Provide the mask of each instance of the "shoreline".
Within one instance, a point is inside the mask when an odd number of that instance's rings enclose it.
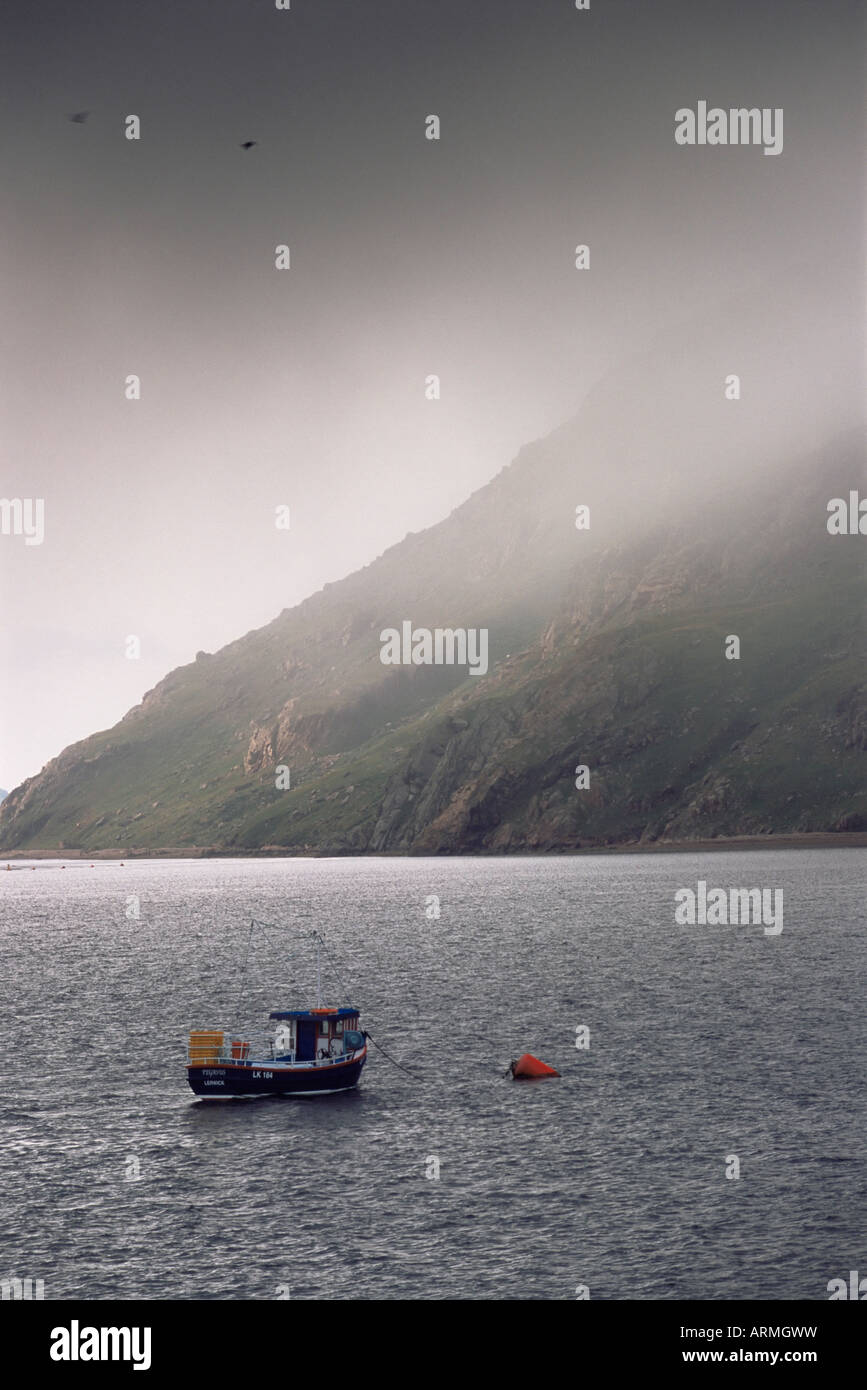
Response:
[[[106,862],[135,860],[184,859],[228,859],[427,858],[448,859],[457,858],[580,857],[606,854],[720,853],[748,850],[785,849],[867,848],[867,831],[815,832],[799,834],[721,837],[706,839],[648,842],[644,841],[549,850],[537,848],[495,853],[484,851],[432,852],[396,851],[371,854],[309,849],[299,850],[289,846],[269,846],[247,850],[237,847],[191,846],[89,851],[63,848],[32,850],[0,850],[0,864],[17,860],[86,860]]]

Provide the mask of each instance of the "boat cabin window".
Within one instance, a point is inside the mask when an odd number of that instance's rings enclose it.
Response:
[[[320,1024],[320,1034],[327,1035],[329,1028],[328,1022],[323,1020]]]

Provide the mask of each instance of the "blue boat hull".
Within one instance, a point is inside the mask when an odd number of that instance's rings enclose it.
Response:
[[[265,1062],[245,1062],[200,1066],[187,1066],[188,1080],[193,1092],[202,1098],[217,1099],[228,1097],[306,1095],[329,1094],[354,1088],[358,1083],[367,1057],[366,1047],[363,1054],[345,1062],[334,1063],[327,1066],[286,1066]]]

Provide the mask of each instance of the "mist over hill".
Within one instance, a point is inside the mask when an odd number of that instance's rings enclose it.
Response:
[[[299,853],[511,852],[742,835],[866,829],[863,536],[828,534],[828,500],[864,486],[863,435],[855,382],[827,369],[828,360],[859,362],[859,343],[840,344],[848,319],[806,288],[797,306],[771,286],[668,334],[603,380],[570,422],[533,444],[440,524],[403,540],[367,566],[215,653],[173,671],[113,728],[73,745],[6,797],[0,809],[0,845],[5,851],[130,852],[187,847],[232,852],[278,847]],[[465,666],[382,665],[380,633],[409,621],[414,627],[488,630],[488,673],[472,676]],[[739,400],[723,389],[734,371],[740,378]],[[589,527],[575,527],[578,507],[588,508]],[[739,638],[739,659],[725,656],[731,636]],[[279,768],[289,769],[289,788],[277,787]]]

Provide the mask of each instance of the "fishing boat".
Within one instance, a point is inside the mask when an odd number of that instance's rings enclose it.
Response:
[[[367,1034],[359,1028],[359,1009],[351,1005],[329,1007],[322,1002],[321,971],[322,938],[314,932],[316,946],[317,1006],[305,1009],[279,1009],[268,1014],[274,1031],[258,1048],[248,1038],[222,1030],[190,1030],[187,1061],[188,1083],[197,1096],[207,1099],[265,1096],[318,1096],[348,1090],[358,1085],[367,1057]]]

